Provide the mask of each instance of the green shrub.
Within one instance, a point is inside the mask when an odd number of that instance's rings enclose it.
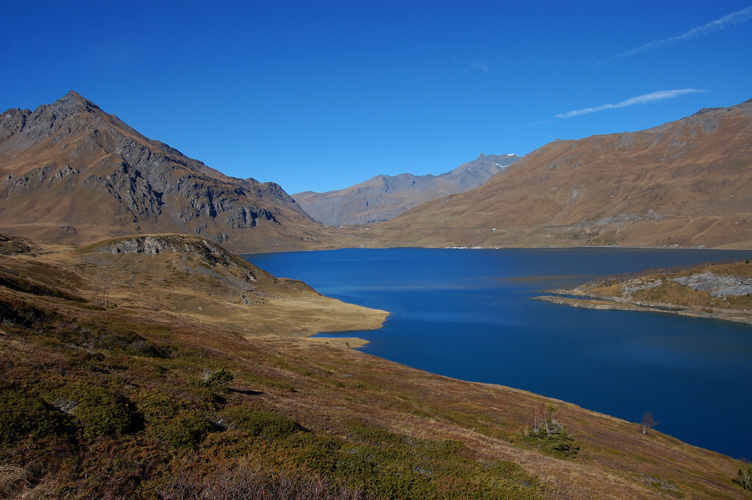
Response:
[[[540,449],[549,454],[562,458],[571,458],[576,456],[579,451],[579,446],[576,442],[574,436],[567,431],[556,418],[557,408],[553,406],[549,406],[541,405],[540,409],[535,412],[533,425],[523,431],[523,439],[528,442],[536,444]]]
[[[204,379],[197,381],[197,385],[211,389],[226,390],[235,378],[230,371],[222,368],[217,370],[211,371],[207,370],[204,374]]]
[[[90,438],[105,435],[121,435],[136,431],[142,427],[142,417],[138,412],[134,404],[121,395],[112,393],[99,387],[78,388],[71,396],[72,406],[72,412],[76,419],[81,423],[85,437]]]
[[[138,410],[142,413],[144,420],[147,425],[152,424],[164,419],[168,419],[174,417],[181,410],[182,406],[179,401],[171,397],[156,391],[148,391],[144,390],[139,396],[138,403]]]
[[[752,490],[752,464],[748,463],[738,470],[738,475],[734,482],[738,484],[746,490]]]
[[[181,409],[171,418],[162,420],[150,427],[149,432],[152,436],[174,448],[194,448],[202,442],[208,433],[213,430],[211,423],[202,415],[196,411]]]
[[[72,433],[75,428],[70,418],[64,413],[38,398],[22,393],[9,384],[0,384],[0,443],[6,443],[18,440],[28,436],[37,437],[53,434],[58,435]]]
[[[148,435],[174,448],[193,448],[199,445],[209,432],[213,429],[211,424],[200,411],[187,409],[177,400],[169,396],[156,392],[145,392],[140,395],[138,406],[143,415]]]
[[[229,429],[247,432],[255,436],[264,437],[270,439],[282,439],[304,429],[298,423],[282,415],[268,412],[260,412],[245,408],[239,407],[229,409],[223,413],[223,417]]]
[[[95,348],[112,351],[121,351],[131,355],[147,357],[162,358],[167,358],[169,355],[169,349],[157,346],[134,332],[128,331],[109,331],[93,335],[89,342]]]

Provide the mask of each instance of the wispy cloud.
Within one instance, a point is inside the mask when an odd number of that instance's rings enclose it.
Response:
[[[608,63],[616,59],[638,53],[646,50],[674,45],[685,41],[703,36],[752,19],[752,6],[744,9],[731,13],[706,24],[693,28],[686,32],[678,36],[652,41],[636,48],[616,55],[594,64],[597,66]]]
[[[595,113],[607,110],[622,108],[637,105],[641,105],[674,98],[687,94],[700,92],[704,92],[703,90],[693,89],[678,89],[674,90],[665,90],[657,91],[647,94],[631,98],[617,103],[600,105],[600,106],[586,108],[570,111],[566,113],[557,114],[555,118],[569,118],[585,114]]]
[[[471,61],[470,66],[484,72],[488,72],[489,70],[489,61],[486,61],[482,63],[478,62],[472,62]]]

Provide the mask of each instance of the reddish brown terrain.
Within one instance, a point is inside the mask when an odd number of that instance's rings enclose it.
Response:
[[[691,446],[655,430],[569,404],[504,386],[463,382],[416,370],[331,343],[303,338],[312,327],[362,320],[377,328],[385,313],[345,305],[319,296],[304,284],[272,277],[205,238],[165,235],[108,240],[80,248],[53,246],[2,236],[0,243],[0,498],[257,499],[530,499],[749,499],[752,495],[737,481],[748,465],[720,454]]]

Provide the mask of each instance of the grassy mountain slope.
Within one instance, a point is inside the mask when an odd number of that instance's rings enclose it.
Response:
[[[262,335],[268,320],[252,311],[269,307],[272,296],[291,297],[316,293],[301,283],[277,280],[201,238],[156,236],[112,240],[77,250],[47,247],[7,238],[0,242],[4,253],[0,273],[0,495],[10,498],[238,498],[432,498],[625,499],[686,498],[752,498],[751,494],[732,481],[742,464],[719,454],[689,446],[653,430],[643,436],[638,425],[522,391],[494,385],[469,383],[429,374],[337,346],[296,337],[309,323],[308,318],[288,317],[290,328],[275,335]],[[204,315],[173,309],[194,299],[179,296],[194,286],[206,300],[201,307],[231,303],[246,294],[249,331],[239,322],[221,322],[206,310]],[[535,421],[548,423],[552,434],[532,428]]]
[[[645,131],[588,137],[584,139],[552,142],[532,152],[477,189],[424,204],[391,221],[375,227],[369,234],[376,239],[430,246],[569,246],[598,245],[748,248],[752,242],[752,105],[752,100],[733,107],[703,110],[689,117]]]

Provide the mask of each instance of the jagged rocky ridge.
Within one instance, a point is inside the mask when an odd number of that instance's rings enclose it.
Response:
[[[482,153],[477,159],[466,163],[449,172],[436,176],[430,174],[418,176],[407,173],[395,176],[379,175],[361,183],[341,190],[319,193],[309,191],[292,195],[302,208],[317,221],[329,225],[361,225],[387,221],[422,203],[452,194],[464,192],[482,185],[494,175],[520,159],[516,154],[498,155],[486,155]]]
[[[72,91],[51,105],[42,105],[33,111],[12,109],[0,115],[0,223],[7,232],[66,242],[90,241],[123,234],[173,232],[206,236],[233,249],[253,250],[317,239],[318,226],[279,185],[228,177],[160,142],[146,138],[114,116],[107,114],[94,104]]]

